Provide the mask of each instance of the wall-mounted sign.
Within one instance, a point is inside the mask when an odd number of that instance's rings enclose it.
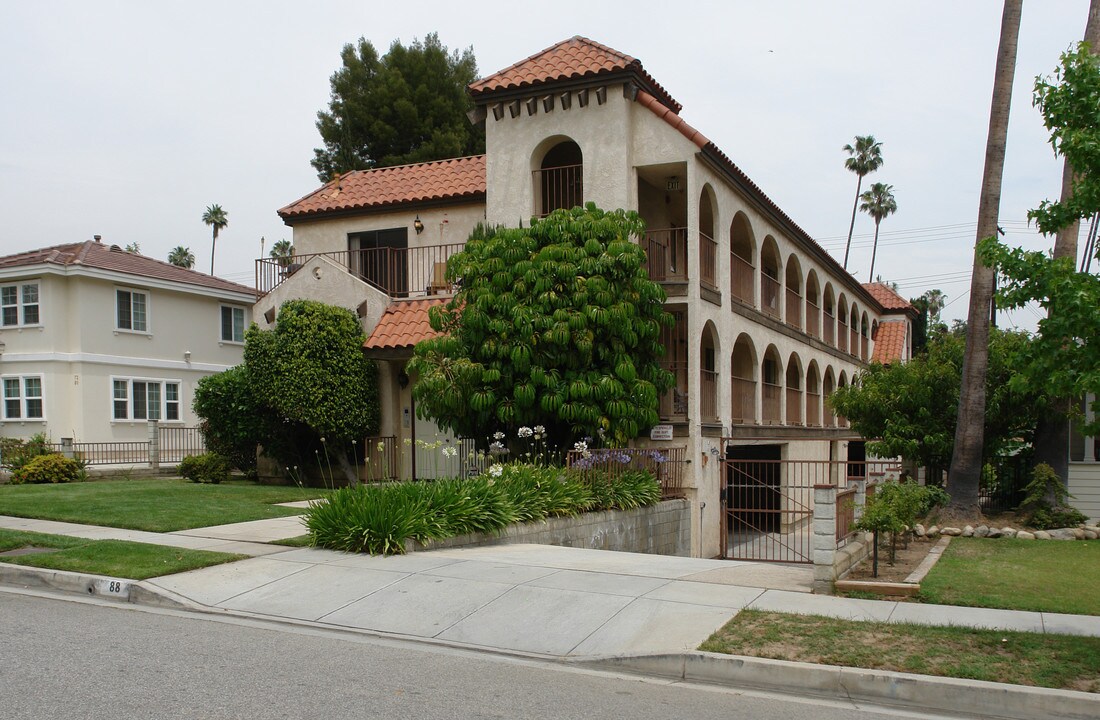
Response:
[[[673,440],[673,425],[665,425],[657,425],[652,428],[650,432],[650,440]]]

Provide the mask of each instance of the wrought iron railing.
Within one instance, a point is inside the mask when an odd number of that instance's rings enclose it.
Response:
[[[718,243],[707,234],[699,232],[700,268],[700,286],[714,291],[718,291],[717,264],[717,253]]]
[[[731,293],[734,298],[751,306],[754,302],[754,279],[755,269],[753,265],[736,254],[731,254]]]
[[[761,273],[761,308],[763,312],[775,318],[779,319],[781,314],[779,300],[781,290],[779,281],[765,273]]]
[[[646,265],[649,279],[659,282],[686,282],[688,277],[687,268],[687,228],[669,228],[645,232],[643,249],[646,253]]]
[[[812,337],[821,338],[820,329],[820,312],[819,307],[807,298],[805,305],[806,333]]]
[[[766,382],[762,384],[762,423],[765,425],[777,425],[782,423],[782,386],[771,384]]]
[[[786,388],[786,425],[802,425],[802,394],[800,388]]]
[[[732,393],[731,394],[732,420],[733,424],[755,424],[756,420],[755,404],[756,384],[754,380],[736,377],[732,377]]]
[[[700,405],[700,413],[703,421],[709,421],[713,422],[718,420],[718,394],[717,390],[718,382],[718,372],[704,369],[701,370]]]
[[[802,299],[800,294],[789,287],[786,291],[786,323],[792,327],[799,329],[802,327],[801,318],[801,313]]]
[[[540,203],[538,215],[543,217],[558,209],[569,209],[583,205],[583,164],[542,169],[533,171],[533,180]]]

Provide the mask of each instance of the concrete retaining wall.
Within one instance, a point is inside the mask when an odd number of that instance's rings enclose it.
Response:
[[[497,535],[471,534],[423,544],[412,541],[406,546],[408,551],[475,546],[525,543],[679,556],[690,556],[690,504],[687,500],[676,499],[661,502],[656,505],[627,511],[612,511],[588,513],[572,518],[567,517],[551,518],[542,522],[510,525]]]

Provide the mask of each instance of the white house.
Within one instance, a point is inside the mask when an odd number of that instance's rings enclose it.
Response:
[[[258,260],[257,323],[272,322],[277,305],[291,297],[318,298],[359,311],[367,335],[366,352],[382,361],[383,435],[400,440],[440,435],[431,423],[417,422],[404,366],[415,342],[430,334],[426,309],[451,293],[442,269],[478,222],[511,226],[551,211],[592,201],[604,209],[635,209],[648,224],[644,243],[650,277],[664,286],[675,325],[665,334],[666,364],[677,384],[661,401],[661,420],[671,428],[672,440],[640,440],[641,445],[686,447],[686,494],[695,504],[693,536],[702,555],[720,555],[724,476],[720,458],[838,461],[862,456],[862,442],[823,402],[872,359],[890,362],[909,358],[914,308],[884,285],[859,283],[748,178],[729,157],[679,116],[680,105],[634,58],[587,39],[575,36],[470,85],[477,122],[485,123],[486,155],[344,174],[278,211],[294,233],[295,263],[287,268],[271,260]]]
[[[51,247],[0,257],[0,379],[3,405],[0,409],[0,436],[25,438],[42,431],[55,442],[66,436],[78,442],[144,441],[150,419],[168,426],[193,426],[198,422],[190,407],[198,380],[242,362],[244,333],[250,320],[254,289],[104,244],[98,239]]]

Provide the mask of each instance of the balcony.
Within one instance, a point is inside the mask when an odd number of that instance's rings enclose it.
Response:
[[[533,180],[536,197],[540,200],[538,217],[544,217],[556,209],[569,209],[583,205],[583,165],[577,164],[542,169],[533,171]]]
[[[806,416],[806,425],[810,427],[820,427],[822,424],[821,420],[822,406],[820,393],[811,392],[807,391]]]
[[[687,228],[669,228],[658,230],[648,231],[645,235],[643,248],[646,252],[648,277],[657,282],[679,282],[686,283],[688,278],[687,265]]]
[[[835,346],[835,316],[827,310],[824,312],[824,319],[822,339],[824,343],[830,346]]]
[[[807,299],[805,306],[806,333],[812,337],[820,338],[820,318],[819,309],[817,305]]]
[[[290,258],[261,258],[256,260],[256,289],[261,297],[269,293],[315,258],[324,257],[345,268],[352,274],[393,298],[409,298],[451,293],[454,289],[445,279],[447,259],[464,248],[464,243],[406,248],[386,247],[296,255]]]
[[[782,409],[781,402],[783,387],[765,382],[762,388],[763,403],[762,404],[762,421],[764,425],[778,425],[782,423]]]
[[[787,414],[786,419],[786,425],[802,425],[802,394],[800,389],[796,388],[789,388],[785,391],[787,396],[786,409]]]
[[[700,415],[703,422],[718,422],[718,406],[717,397],[718,373],[714,371],[703,369],[701,375]]]
[[[705,233],[699,232],[700,265],[700,283],[701,287],[717,292],[718,288],[717,271],[717,253],[718,243]]]
[[[789,326],[797,329],[801,329],[801,311],[802,299],[798,292],[789,288],[786,290],[786,321]]]
[[[732,423],[737,424],[754,424],[756,420],[755,403],[756,387],[755,380],[733,377],[732,382],[731,402],[732,410]]]
[[[672,373],[675,379],[673,387],[661,396],[659,400],[659,413],[661,418],[667,420],[683,420],[687,418],[688,412],[688,369],[686,361],[663,361],[661,365],[663,369]]]
[[[851,355],[858,357],[859,355],[859,336],[858,329],[853,326],[850,331],[850,340],[849,351]]]
[[[734,298],[748,305],[753,305],[754,276],[755,270],[751,264],[734,253],[731,258],[731,293]]]
[[[869,340],[866,335],[862,335],[860,343],[861,350],[861,354],[860,356],[864,361],[868,361],[870,357],[869,354]]]
[[[767,314],[779,320],[781,313],[779,304],[780,290],[781,292],[780,284],[777,279],[772,277],[765,273],[761,273],[761,296],[762,310]]]
[[[846,323],[840,321],[838,328],[838,338],[837,348],[843,352],[847,352],[848,346],[848,339],[849,335],[848,331],[848,327]]]

